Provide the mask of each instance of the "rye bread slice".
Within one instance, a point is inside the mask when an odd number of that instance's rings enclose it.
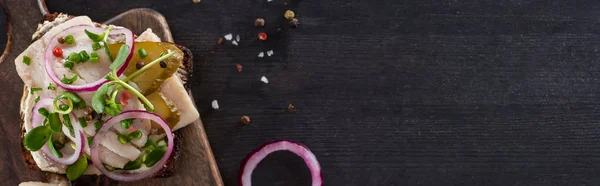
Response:
[[[170,157],[164,167],[153,176],[155,178],[169,177],[175,173],[179,157],[181,152],[181,148],[183,140],[183,133],[180,129],[174,132],[174,148]],[[176,73],[180,77],[185,88],[189,91],[189,86],[187,82],[189,76],[192,72],[192,68],[193,56],[191,51],[187,48],[183,46],[175,44],[184,54],[182,64]],[[41,171],[41,170],[34,160],[32,154],[23,145],[23,138],[26,132],[24,125],[24,114],[21,110],[20,116],[21,138],[21,145],[22,153],[26,166],[31,170]],[[65,21],[74,17],[74,16],[61,13],[50,14],[44,15],[36,32],[32,38],[32,42],[35,41],[45,34],[49,29],[42,30],[44,24],[54,24],[53,22],[58,17],[68,15]],[[20,103],[24,103],[29,92],[28,88],[24,85],[23,95]],[[100,27],[105,25],[96,22],[96,26]]]

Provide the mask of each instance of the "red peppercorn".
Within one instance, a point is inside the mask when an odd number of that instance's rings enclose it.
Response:
[[[55,47],[52,51],[54,56],[59,57],[61,57],[63,53],[62,49],[58,47]]]
[[[121,96],[121,97],[120,101],[121,105],[126,106],[128,105],[128,99],[132,98],[131,97],[131,94],[128,92],[123,92]]]
[[[258,34],[258,37],[259,39],[265,41],[263,40],[267,40],[267,34],[263,32],[262,32]]]
[[[243,66],[240,64],[236,64],[237,71],[240,72],[243,70]]]

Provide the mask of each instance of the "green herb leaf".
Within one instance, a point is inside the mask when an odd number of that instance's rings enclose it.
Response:
[[[92,142],[94,137],[92,136],[88,137],[87,138],[88,146],[91,145]]]
[[[61,111],[65,111],[69,109],[69,106],[65,104],[61,104],[60,103],[59,108]]]
[[[75,134],[74,129],[69,116],[68,114],[64,114],[63,117],[64,125],[68,128],[69,132],[72,137],[75,137]]]
[[[53,140],[48,140],[49,148],[51,152],[54,156],[58,158],[62,158],[63,156],[64,155],[60,152],[62,151],[57,150],[55,147]]]
[[[106,83],[97,89],[92,98],[92,107],[97,113],[101,113],[104,112],[105,102],[106,101],[105,97],[106,97],[109,85],[110,84]]]
[[[50,139],[53,132],[51,128],[48,126],[38,126],[30,131],[25,135],[23,139],[23,143],[24,147],[30,151],[37,151]]]
[[[45,117],[48,117],[49,115],[49,111],[46,109],[42,107],[43,108],[39,108],[38,111],[39,113]]]
[[[33,95],[35,91],[40,91],[43,89],[41,88],[37,88],[33,87],[31,88],[30,89],[30,94]]]
[[[147,155],[144,160],[144,165],[145,163],[146,167],[151,167],[155,165],[161,159],[165,153],[167,149],[167,147],[165,146],[159,146]]]
[[[83,157],[80,157],[76,162],[68,166],[66,170],[66,175],[69,181],[73,181],[79,178],[84,173],[88,166],[88,163],[87,158]]]
[[[153,141],[149,139],[148,139],[144,146],[142,147],[150,150],[153,150],[155,147],[155,145]]]
[[[134,161],[130,161],[124,165],[125,166],[121,169],[124,170],[132,170],[139,169],[141,167],[142,163],[143,163],[142,158],[138,158]]]
[[[64,92],[60,94],[54,99],[69,99],[73,102],[75,103],[79,103],[83,101],[84,100],[75,93],[71,92]]]
[[[54,131],[57,132],[61,132],[62,126],[62,122],[60,121],[60,117],[58,113],[50,113],[48,116],[48,120],[50,128]]]
[[[71,78],[66,78],[66,77],[64,74],[63,77],[61,80],[61,82],[67,84],[71,84],[78,79],[78,75],[75,75]]]
[[[94,63],[98,62],[99,58],[96,52],[91,52],[90,55],[90,60],[93,64]]]
[[[131,127],[131,123],[132,124],[134,119],[132,118],[133,119],[129,119],[121,120],[120,123],[122,128],[125,129],[129,129]]]
[[[36,96],[38,97],[34,100],[36,104],[40,99],[40,96]]]
[[[113,62],[109,67],[111,70],[115,70],[123,64],[126,60],[128,56],[130,49],[130,48],[127,44],[123,44],[120,48]]]
[[[86,34],[92,41],[97,42],[103,41],[105,34],[106,33],[96,34],[95,33],[88,31],[86,28],[84,31]],[[95,48],[94,50],[96,50]]]
[[[65,37],[64,36],[65,43],[68,44],[73,44],[75,41],[73,35],[69,35]]]
[[[85,117],[80,117],[79,116],[78,121],[82,128],[88,127],[87,126],[87,121],[83,118]]]
[[[130,141],[137,140],[139,140],[141,138],[143,134],[140,130],[137,130],[133,132],[129,134],[128,133],[128,137]]]
[[[120,114],[122,110],[122,105],[117,103],[113,100],[107,100],[106,102],[105,109],[104,107],[105,112],[112,116],[116,116]]]
[[[27,65],[30,65],[31,61],[31,58],[27,56],[23,56],[23,58],[22,62]]]
[[[83,50],[78,54],[80,57],[81,62],[85,62],[89,60],[90,58],[90,57],[86,51],[84,50]]]
[[[98,132],[101,128],[103,125],[101,120],[99,120],[95,122],[94,125],[94,126],[96,130],[94,131]]]
[[[138,51],[138,54],[141,59],[144,59],[147,55],[147,53],[145,49],[144,48],[140,48]]]
[[[130,140],[124,135],[119,135],[117,139],[118,139],[118,141],[122,144],[127,144]]]
[[[71,70],[73,70],[74,64],[74,63],[70,61],[66,61],[63,65],[65,67]]]
[[[100,49],[102,46],[98,43],[94,43],[93,45],[92,43],[92,48],[94,51]]]
[[[56,87],[52,85],[54,84],[50,83],[49,84],[47,88],[49,90],[56,90]]]
[[[67,60],[69,61],[76,62],[74,63],[79,63],[81,62],[81,58],[79,54],[75,52],[72,52],[68,55]]]

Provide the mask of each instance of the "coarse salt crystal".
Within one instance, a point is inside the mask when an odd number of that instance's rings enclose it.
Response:
[[[232,40],[233,36],[232,34],[228,34],[224,36],[225,39],[229,41],[230,40]]]
[[[269,50],[268,52],[267,50],[267,56],[270,56],[274,54],[273,50]]]
[[[234,41],[232,41],[232,44],[237,46],[238,45],[238,41],[237,43],[234,39]]]
[[[238,35],[236,35],[236,41],[239,42],[240,40],[240,36]]]
[[[262,58],[263,56],[264,58],[264,53],[262,52],[261,51],[258,55],[258,57]]]
[[[260,80],[266,84],[270,83],[269,82],[268,79],[264,76],[262,76]]]
[[[217,100],[213,100],[211,104],[213,109],[219,109],[219,106]]]

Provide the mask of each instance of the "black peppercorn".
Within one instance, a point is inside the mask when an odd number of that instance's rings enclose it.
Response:
[[[57,39],[57,40],[60,44],[64,44],[65,42],[64,36],[63,38],[62,36]]]
[[[145,66],[144,62],[140,61],[137,63],[136,62],[136,67],[138,70],[144,67]]]
[[[163,61],[160,62],[160,67],[162,68],[166,68],[167,66],[165,62]]]

